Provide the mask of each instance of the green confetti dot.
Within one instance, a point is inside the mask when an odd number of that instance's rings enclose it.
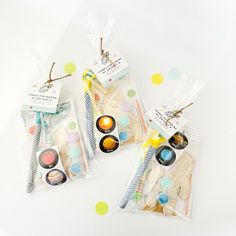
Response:
[[[136,192],[133,197],[133,200],[136,202],[140,201],[142,197],[142,194],[140,192]]]
[[[102,201],[100,201],[96,204],[95,209],[95,210],[98,215],[105,215],[108,211],[109,208],[106,202]]]
[[[67,127],[68,127],[69,130],[72,130],[76,128],[76,123],[74,122],[69,122]]]
[[[64,70],[67,74],[71,74],[75,73],[76,69],[76,65],[73,63],[68,63],[64,65]]]
[[[136,95],[136,91],[132,89],[127,92],[128,97],[134,97]]]

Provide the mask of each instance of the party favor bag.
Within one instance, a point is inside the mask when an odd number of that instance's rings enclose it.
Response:
[[[49,80],[45,82],[36,82],[31,85],[27,94],[25,103],[21,112],[29,141],[29,144],[32,146],[30,159],[28,159],[29,165],[28,178],[27,183],[26,192],[30,193],[37,187],[54,187],[74,180],[78,178],[87,176],[89,169],[89,164],[81,132],[77,121],[76,114],[72,97],[70,93],[62,88],[60,82],[54,81],[62,78],[55,79],[51,79],[52,69],[55,63],[54,62],[50,72]],[[71,75],[67,75],[62,77],[63,78]]]
[[[96,151],[104,153],[112,153],[127,145],[141,142],[146,131],[146,125],[144,120],[142,108],[135,82],[135,78],[131,76],[129,65],[125,59],[117,50],[113,49],[107,51],[103,49],[103,39],[96,30],[94,34],[90,34],[90,38],[94,39],[95,45],[101,45],[97,47],[97,55],[89,62],[89,68],[84,71],[82,79],[84,86],[84,96],[85,104],[84,108],[85,116],[86,131],[89,143],[91,148],[91,152],[96,153]],[[104,27],[103,31],[106,36],[112,27],[112,21],[108,20]]]
[[[186,77],[183,77],[174,97],[170,103],[166,105],[158,105],[147,112],[149,123],[149,127],[145,141],[140,148],[141,157],[128,186],[123,195],[118,205],[119,208],[130,211],[154,212],[162,215],[175,216],[180,216],[184,218],[189,218],[191,214],[193,175],[197,160],[196,151],[197,147],[196,142],[196,133],[182,113],[186,109],[192,105],[194,99],[204,85],[201,82],[193,81]]]

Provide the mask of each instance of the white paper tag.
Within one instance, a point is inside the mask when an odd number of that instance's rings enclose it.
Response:
[[[90,66],[90,67],[95,74],[102,85],[106,87],[112,82],[120,78],[129,72],[129,66],[127,62],[121,54],[115,50],[111,50],[113,51],[109,51],[109,60],[106,60],[106,58],[101,56],[95,58],[91,61]]]
[[[164,106],[157,106],[148,111],[146,114],[148,116],[150,125],[152,126],[160,132],[162,136],[163,136],[167,139],[169,139],[171,137],[178,131],[187,123],[187,118],[186,120],[182,114],[181,114],[179,118],[174,118],[170,119],[166,124],[166,122],[170,117],[171,111],[167,107],[163,105]]]
[[[62,85],[59,81],[56,83],[45,84],[39,83],[34,83],[29,87],[25,100],[24,105],[24,109],[29,109],[35,111],[46,112],[51,113],[55,113],[57,108],[58,100],[59,98]]]

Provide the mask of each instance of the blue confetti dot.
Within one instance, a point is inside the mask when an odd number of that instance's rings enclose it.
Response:
[[[168,195],[164,193],[162,193],[158,195],[158,201],[160,204],[164,204],[168,203],[169,199]]]
[[[128,136],[126,132],[123,131],[119,133],[119,138],[122,142],[123,141],[127,140]]]
[[[168,73],[168,78],[170,79],[174,79],[175,80],[180,78],[180,73],[178,69],[173,68],[169,70]]]
[[[165,176],[161,178],[160,182],[162,187],[166,188],[170,188],[172,184],[172,183],[171,179]]]
[[[80,149],[77,147],[71,147],[69,150],[69,154],[70,158],[74,159],[79,157],[81,153]]]
[[[128,117],[123,117],[119,118],[118,122],[121,126],[125,126],[129,125],[130,122]]]
[[[71,169],[72,172],[76,174],[78,174],[80,172],[80,168],[79,164],[72,164]]]

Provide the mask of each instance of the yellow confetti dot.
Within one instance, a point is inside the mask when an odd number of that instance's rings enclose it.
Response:
[[[75,73],[76,69],[76,65],[73,63],[68,63],[64,65],[64,71],[69,74],[71,74]]]
[[[95,209],[97,214],[100,215],[105,215],[108,211],[109,208],[106,202],[103,201],[99,201],[96,205]]]
[[[155,85],[159,85],[163,83],[164,82],[164,78],[163,77],[161,74],[157,73],[158,74],[153,74],[151,78],[152,83]]]

